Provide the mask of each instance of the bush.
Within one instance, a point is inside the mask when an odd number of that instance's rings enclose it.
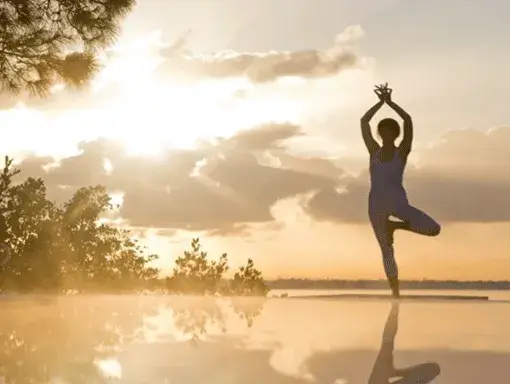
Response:
[[[0,290],[32,291],[37,290],[52,291],[79,290],[117,290],[136,289],[157,278],[160,270],[150,267],[151,262],[156,259],[157,255],[146,255],[143,249],[132,236],[130,232],[99,221],[102,215],[112,209],[109,196],[105,188],[101,186],[79,188],[71,199],[60,206],[47,199],[45,183],[42,179],[29,178],[15,184],[12,179],[20,172],[12,167],[12,159],[6,157],[4,169],[0,176],[0,240],[10,248],[12,257],[9,263],[1,267],[0,280]]]
[[[185,251],[183,256],[179,257],[176,261],[176,265],[173,271],[173,275],[167,279],[167,288],[170,292],[175,293],[204,294],[215,294],[219,289],[219,284],[224,273],[228,270],[227,261],[227,255],[223,253],[218,262],[207,259],[207,252],[202,251],[200,243],[198,238],[192,240],[190,250]]]
[[[172,293],[196,294],[205,295],[213,295],[266,296],[268,289],[264,282],[261,272],[255,268],[253,260],[249,259],[246,266],[241,267],[230,281],[225,281],[223,277],[225,273],[229,270],[228,263],[228,258],[226,253],[222,254],[218,261],[208,260],[208,253],[202,250],[199,239],[196,238],[191,241],[191,249],[184,252],[184,255],[178,258],[172,276],[166,279],[167,290]]]
[[[266,296],[270,289],[266,285],[260,271],[255,268],[254,263],[252,259],[248,259],[247,264],[239,269],[235,274],[229,285],[230,293],[237,296]]]

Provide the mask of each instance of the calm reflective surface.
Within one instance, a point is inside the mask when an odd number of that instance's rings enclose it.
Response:
[[[257,299],[253,298],[228,299],[150,296],[98,296],[38,298],[26,296],[3,299],[0,323],[0,383],[105,383],[114,382],[137,383],[337,383],[461,383],[506,382],[510,374],[508,359],[510,348],[510,305],[502,303],[402,302],[399,306],[383,301],[351,301]]]

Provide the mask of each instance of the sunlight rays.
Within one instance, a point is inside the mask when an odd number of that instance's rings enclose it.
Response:
[[[198,140],[212,140],[218,137],[228,138],[241,129],[268,122],[280,122],[294,120],[298,114],[299,108],[293,101],[275,97],[263,97],[251,100],[229,100],[237,87],[235,82],[212,81],[193,84],[181,84],[171,83],[159,84],[154,80],[150,80],[136,86],[136,88],[111,103],[108,111],[101,111],[108,121],[116,120],[116,127],[110,129],[109,136],[120,142],[127,147],[129,153],[155,156],[165,148],[189,149],[195,147]]]
[[[118,45],[105,54],[105,66],[94,80],[89,94],[82,105],[64,107],[70,96],[67,90],[57,87],[53,90],[53,99],[47,108],[51,113],[22,105],[15,108],[0,112],[0,125],[16,126],[17,130],[2,145],[9,147],[24,147],[29,152],[60,157],[72,154],[68,151],[80,141],[87,141],[102,137],[119,142],[130,156],[158,157],[168,149],[193,149],[201,142],[213,141],[218,138],[229,138],[241,130],[262,124],[290,122],[300,124],[304,122],[309,112],[307,105],[312,101],[319,107],[329,103],[310,94],[314,87],[306,80],[294,78],[281,78],[274,84],[260,84],[256,86],[246,79],[239,78],[209,79],[205,78],[195,81],[187,81],[177,78],[161,78],[154,72],[161,60],[158,51],[161,47],[159,31],[148,36]],[[335,100],[344,100],[345,92],[335,93]],[[318,82],[319,87],[326,82]],[[297,141],[298,147],[303,145]]]

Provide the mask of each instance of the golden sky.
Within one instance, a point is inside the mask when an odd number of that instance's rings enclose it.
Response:
[[[510,32],[503,16],[510,6],[499,0],[484,8],[481,3],[452,0],[447,3],[392,0],[348,2],[343,0],[243,1],[188,2],[143,0],[125,22],[120,40],[103,57],[104,67],[89,89],[75,93],[56,87],[50,99],[1,99],[0,125],[10,130],[0,143],[0,151],[15,157],[25,176],[44,176],[51,197],[61,202],[79,186],[104,183],[121,206],[116,218],[119,223],[135,228],[152,251],[161,255],[158,265],[166,271],[196,235],[213,256],[227,251],[234,267],[251,256],[267,277],[299,277],[378,278],[383,276],[380,252],[367,221],[367,155],[359,133],[359,117],[376,101],[372,85],[389,81],[395,100],[412,114],[415,125],[415,144],[405,178],[411,203],[436,218],[443,225],[441,236],[432,239],[406,233],[396,233],[396,253],[402,278],[510,279],[510,206],[507,201],[510,194],[510,115],[506,103],[510,82],[506,72],[509,53],[501,48]],[[394,114],[384,108],[373,122]]]

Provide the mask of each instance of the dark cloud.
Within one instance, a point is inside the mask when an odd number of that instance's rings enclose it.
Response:
[[[346,69],[352,68],[360,65],[361,60],[352,47],[352,43],[361,37],[363,32],[359,26],[351,26],[338,35],[333,46],[323,50],[312,50],[289,52],[244,53],[229,51],[221,52],[206,56],[195,55],[186,48],[186,37],[179,39],[177,43],[161,51],[161,55],[165,58],[165,62],[158,68],[157,73],[164,76],[181,77],[205,77],[216,78],[245,77],[256,83],[272,82],[280,78],[289,76],[307,78],[317,78],[335,75]]]
[[[94,184],[103,184],[112,192],[122,192],[124,197],[118,216],[135,228],[153,228],[170,234],[179,229],[205,231],[217,235],[235,234],[246,235],[254,227],[276,228],[272,208],[277,202],[298,196],[306,212],[315,219],[351,223],[368,223],[367,206],[369,179],[367,170],[358,176],[349,175],[334,161],[325,158],[295,156],[287,152],[285,141],[301,134],[301,128],[291,124],[268,124],[237,133],[233,137],[205,144],[195,150],[169,150],[159,158],[129,157],[119,145],[104,139],[80,144],[80,153],[57,162],[50,157],[28,157],[19,166],[23,171],[22,176],[42,176],[48,185],[50,197],[60,202],[70,197],[78,187]],[[459,131],[446,133],[437,144],[420,154],[419,167],[409,165],[406,174],[406,187],[411,203],[427,212],[442,222],[493,222],[510,220],[510,206],[507,201],[510,194],[510,175],[507,164],[510,164],[510,128],[503,128],[486,133],[471,131]]]
[[[510,161],[510,127],[501,127],[485,132],[469,129],[450,131],[443,135],[437,143],[426,151],[425,156],[421,159],[420,163],[428,169],[445,169],[453,175],[458,176],[465,173],[484,179],[497,179],[502,177],[509,180],[506,176]]]
[[[159,228],[168,227],[195,230],[209,230],[222,231],[231,230],[239,223],[260,223],[272,221],[270,209],[278,200],[308,191],[321,188],[331,182],[326,178],[260,165],[254,154],[233,152],[225,154],[222,158],[204,159],[204,170],[199,170],[196,176],[191,176],[195,167],[181,168],[181,172],[164,180],[160,178],[159,185],[152,184],[148,187],[132,187],[127,183],[122,186],[125,193],[123,206],[120,215],[128,220],[132,225]],[[111,174],[114,179],[118,175],[115,171]]]
[[[157,158],[130,157],[125,154],[119,146],[107,140],[100,140],[80,144],[80,154],[62,160],[55,165],[55,159],[32,157],[25,159],[18,167],[23,170],[22,176],[42,176],[48,185],[50,196],[59,201],[69,197],[78,187],[94,184],[103,184],[112,192],[120,191],[124,193],[122,206],[118,214],[132,226],[149,228],[200,230],[210,231],[215,234],[237,233],[246,232],[246,225],[252,223],[271,223],[274,219],[271,213],[272,206],[280,200],[323,188],[334,183],[332,179],[322,175],[263,165],[258,160],[258,155],[265,150],[282,148],[283,140],[300,134],[300,128],[289,124],[263,126],[240,132],[230,139],[197,150],[169,150],[164,156]]]
[[[228,142],[238,150],[253,151],[264,151],[278,149],[282,147],[283,141],[303,134],[301,127],[294,124],[289,123],[285,124],[278,124],[275,130],[275,124],[267,124],[261,125],[252,129],[240,131],[232,137]]]
[[[510,221],[510,205],[507,200],[510,195],[510,173],[508,169],[510,162],[510,128],[502,128],[485,133],[471,130],[453,131],[443,135],[439,143],[422,153],[419,168],[408,166],[405,179],[406,188],[411,204],[425,211],[441,222],[489,222]],[[306,204],[306,211],[314,218],[320,220],[357,223],[368,222],[367,203],[369,188],[369,176],[366,171],[359,176],[345,179],[340,188],[331,186],[316,193]]]
[[[318,175],[337,180],[344,178],[347,175],[343,168],[341,168],[332,160],[327,158],[313,157],[305,157],[292,155],[283,150],[277,151],[268,152],[278,163],[281,168],[286,169],[292,169],[307,174]]]

